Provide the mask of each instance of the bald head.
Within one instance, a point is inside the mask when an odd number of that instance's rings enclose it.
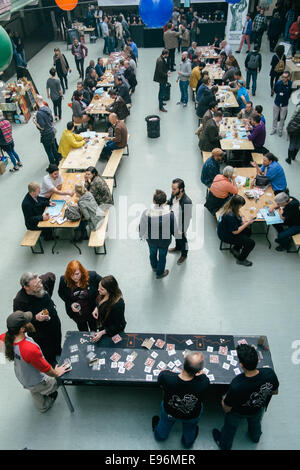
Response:
[[[193,377],[197,375],[202,371],[204,364],[204,357],[202,353],[200,352],[187,352],[184,357],[184,370],[189,376]]]
[[[113,125],[115,125],[117,123],[118,119],[117,115],[115,113],[111,113],[110,115],[109,113],[109,122]]]

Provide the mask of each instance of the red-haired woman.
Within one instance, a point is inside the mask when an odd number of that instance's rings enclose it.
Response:
[[[76,322],[79,331],[95,331],[97,327],[96,322],[92,314],[95,308],[98,294],[98,285],[102,278],[94,271],[87,271],[78,260],[72,260],[67,266],[64,276],[61,275],[58,293],[61,298],[65,303],[66,312],[70,318]]]
[[[113,276],[109,275],[102,278],[99,284],[99,295],[96,302],[97,306],[93,312],[93,316],[97,321],[97,332],[94,336],[94,341],[99,341],[103,335],[107,335],[111,337],[124,331],[126,325],[125,316],[124,318],[125,305],[121,291],[116,280]]]

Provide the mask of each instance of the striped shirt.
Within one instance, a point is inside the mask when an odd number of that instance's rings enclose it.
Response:
[[[2,132],[4,139],[6,142],[8,144],[12,142],[13,142],[12,134],[12,130],[10,122],[6,120],[2,119],[1,121],[0,119],[0,128]]]

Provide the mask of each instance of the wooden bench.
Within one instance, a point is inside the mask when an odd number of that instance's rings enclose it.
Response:
[[[204,151],[200,151],[202,152],[203,162],[205,163],[209,157],[210,158],[212,155],[212,153],[210,152]]]
[[[26,234],[21,242],[21,246],[30,247],[33,254],[43,254],[44,250],[40,239],[40,236],[42,232],[41,230],[31,231],[33,230],[27,230]],[[34,251],[33,247],[34,248],[36,245],[38,241],[40,247],[40,251]]]
[[[119,149],[113,151],[111,155],[103,172],[102,177],[106,179],[113,179],[115,188],[117,186],[116,179],[116,172],[117,170],[123,155],[128,156],[129,154],[129,150],[128,143],[127,143],[126,147]],[[125,149],[127,149],[127,153],[124,153]],[[129,139],[129,134],[128,136],[128,141]]]
[[[108,253],[107,252],[105,242],[106,235],[108,223],[109,214],[109,210],[108,210],[106,211],[105,212],[105,217],[102,222],[100,226],[97,231],[92,231],[90,234],[88,246],[93,247],[96,255],[100,255]],[[106,180],[106,182],[112,194],[113,190],[113,181],[111,178],[110,180]],[[99,248],[103,248],[103,252],[99,251]]]
[[[253,161],[259,165],[262,165],[263,163],[263,159],[264,155],[261,153],[256,153],[252,152],[251,154]]]
[[[298,253],[300,249],[300,234],[295,234],[297,235],[293,235],[292,238],[294,244],[296,248],[296,250],[290,250],[289,248],[288,253]]]

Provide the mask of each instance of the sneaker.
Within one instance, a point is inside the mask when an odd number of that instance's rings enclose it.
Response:
[[[277,130],[276,132],[276,129],[273,129],[270,133],[270,135],[272,135],[276,134]]]
[[[237,250],[233,248],[230,248],[230,251],[236,259],[237,258],[240,256],[240,252]]]
[[[155,428],[158,424],[160,419],[159,416],[156,415],[152,417],[152,430],[154,431]]]
[[[220,448],[220,445],[221,433],[218,429],[214,428],[212,431],[213,438],[219,448]]]
[[[178,259],[177,264],[180,265],[181,264],[186,260],[187,256],[182,256]]]
[[[287,158],[287,159],[284,160],[289,164],[291,164],[291,159]]]
[[[48,395],[48,396],[52,398],[54,402],[56,400],[58,395],[58,391],[56,391],[52,393]]]
[[[167,110],[166,109],[162,107],[163,108],[159,108],[159,110],[163,112],[167,112]]]
[[[23,167],[23,164],[21,162],[17,162],[17,164],[19,167]]]
[[[240,51],[238,50],[234,51],[237,53],[240,53]]]
[[[181,105],[182,104],[180,100],[179,102],[176,103],[176,105]]]
[[[171,248],[167,251],[170,253],[173,253],[177,251],[181,251],[177,248],[175,248],[177,247]]]
[[[194,443],[199,433],[199,426],[196,426],[196,434],[194,439],[192,443],[188,446],[187,447],[184,441],[183,436],[182,436],[181,440],[183,447],[188,448],[190,448]]]
[[[281,137],[282,137],[282,131],[278,131],[278,136]]]
[[[156,276],[156,279],[162,279],[162,278],[167,276],[169,274],[169,270],[165,270],[162,275],[158,276]]]
[[[187,103],[185,103],[184,102],[183,107],[187,107]]]
[[[282,247],[284,246],[279,245],[274,249],[279,252],[286,251],[286,248]]]
[[[252,94],[252,96],[255,96],[256,95],[254,91]]]
[[[252,266],[253,263],[246,259],[245,260],[241,260],[237,259],[236,263],[240,265],[242,265],[248,267]]]
[[[19,171],[19,168],[17,167],[13,167],[13,168],[9,170],[9,171],[13,173]]]

